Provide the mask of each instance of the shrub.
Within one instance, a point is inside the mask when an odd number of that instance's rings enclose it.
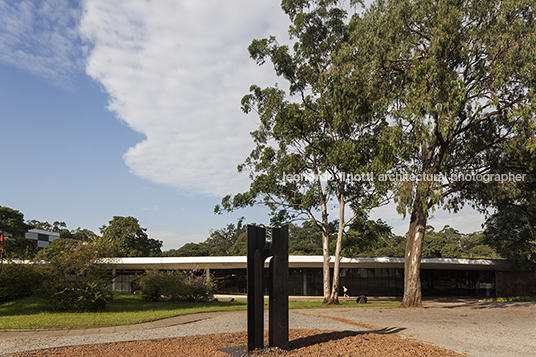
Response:
[[[195,268],[187,273],[186,274],[186,278],[187,294],[183,297],[187,300],[196,301],[206,301],[213,297],[214,285],[211,278],[207,281],[206,277],[197,275],[197,271]]]
[[[197,270],[195,269],[188,272],[172,271],[161,271],[155,270],[147,271],[139,277],[136,283],[137,287],[141,290],[144,300],[149,301],[158,301],[164,298],[173,301],[177,300],[200,301],[205,301],[212,297],[214,288],[212,282],[207,282],[206,277],[197,275]]]
[[[33,264],[19,264],[11,262],[0,262],[0,303],[2,303],[31,295],[36,292],[42,280],[42,275],[39,269],[39,267]]]
[[[45,266],[46,276],[44,284],[45,289],[52,301],[53,308],[60,311],[87,312],[105,311],[107,304],[113,299],[113,294],[109,287],[112,282],[113,276],[111,272],[113,267],[98,261],[95,250],[91,244],[80,242],[75,244],[66,244],[64,250],[59,254],[52,255]]]
[[[146,301],[159,301],[162,295],[164,290],[166,277],[164,273],[160,271],[156,270],[148,270],[135,281],[136,290],[140,290],[143,295],[143,299]]]

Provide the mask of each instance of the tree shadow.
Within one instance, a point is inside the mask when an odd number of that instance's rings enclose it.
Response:
[[[464,303],[456,305],[448,306],[443,306],[440,308],[451,309],[461,308],[480,309],[499,309],[511,307],[528,306],[532,306],[536,305],[536,302],[501,302],[493,301],[491,302],[480,302]]]

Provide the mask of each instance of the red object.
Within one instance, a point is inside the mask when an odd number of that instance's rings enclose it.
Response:
[[[4,234],[2,230],[0,237],[0,249],[3,253],[4,250],[3,245],[5,241],[4,238]]]

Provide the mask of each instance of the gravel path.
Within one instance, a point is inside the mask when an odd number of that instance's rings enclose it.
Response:
[[[416,341],[428,343],[445,348],[473,357],[536,356],[536,302],[526,303],[486,303],[454,304],[434,304],[421,309],[381,308],[353,309],[331,309],[303,310],[299,313],[317,316],[321,316],[342,321],[348,321],[366,324],[372,329],[390,329],[398,331],[397,335]]]
[[[41,337],[35,338],[29,335],[25,338],[19,338],[15,336],[7,337],[0,335],[0,357],[18,352],[55,347],[125,341],[148,340],[186,336],[212,334],[247,331],[247,311],[241,311],[212,314],[208,314],[209,318],[200,317],[197,321],[183,323],[178,325],[163,327],[156,327],[134,331],[96,334],[92,334],[88,331],[77,330],[66,336]],[[305,316],[301,314],[296,314],[291,311],[289,315],[289,328],[294,329],[301,329],[320,328],[328,330],[368,331],[365,328],[350,324],[320,317],[310,316]],[[266,313],[265,318],[265,330],[268,330],[268,317]],[[76,334],[85,333],[82,335]]]
[[[470,304],[434,304],[422,309],[378,308],[346,308],[290,310],[290,329],[312,329],[358,331],[378,331],[384,334],[391,334],[453,350],[471,357],[516,356],[536,356],[536,303],[472,303]],[[96,333],[100,330],[49,331],[47,337],[36,337],[31,335],[0,333],[0,357],[19,352],[53,347],[126,341],[149,340],[176,337],[246,331],[246,311],[221,313],[200,314],[171,326],[161,327],[157,324],[147,324],[147,328],[129,331],[117,327],[121,332]]]

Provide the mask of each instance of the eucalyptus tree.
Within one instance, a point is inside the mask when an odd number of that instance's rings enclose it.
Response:
[[[332,61],[348,39],[347,12],[337,6],[339,1],[295,1],[283,0],[282,7],[291,20],[289,34],[295,41],[292,51],[287,45],[280,45],[274,37],[252,41],[249,47],[250,55],[259,65],[271,60],[277,75],[284,78],[289,84],[288,92],[276,86],[262,89],[254,84],[242,101],[243,112],[256,112],[260,119],[260,127],[251,134],[257,146],[243,164],[239,166],[239,171],[250,171],[251,183],[249,191],[224,198],[215,211],[229,210],[260,203],[271,208],[273,224],[301,218],[312,221],[322,231],[323,263],[323,285],[325,302],[338,303],[339,262],[344,230],[360,212],[380,203],[386,189],[375,187],[373,170],[381,166],[379,162],[390,150],[379,150],[387,127],[379,110],[371,110],[382,104],[375,103],[375,88],[367,88],[366,73],[343,65],[339,67]],[[329,239],[332,232],[337,232],[333,282],[330,290],[330,269]],[[329,214],[332,204],[338,208],[338,228],[330,224]],[[352,211],[348,216],[345,209],[348,204]]]
[[[391,103],[389,110],[392,122],[404,132],[407,159],[404,174],[396,194],[399,212],[411,215],[405,257],[405,272],[403,306],[421,306],[420,262],[426,223],[431,212],[440,205],[456,211],[470,198],[464,194],[480,177],[491,169],[490,158],[501,153],[505,142],[513,139],[523,130],[533,131],[536,75],[536,43],[533,1],[467,0],[377,0],[362,14],[353,18],[355,47],[369,64],[374,77],[381,80],[381,87]]]

